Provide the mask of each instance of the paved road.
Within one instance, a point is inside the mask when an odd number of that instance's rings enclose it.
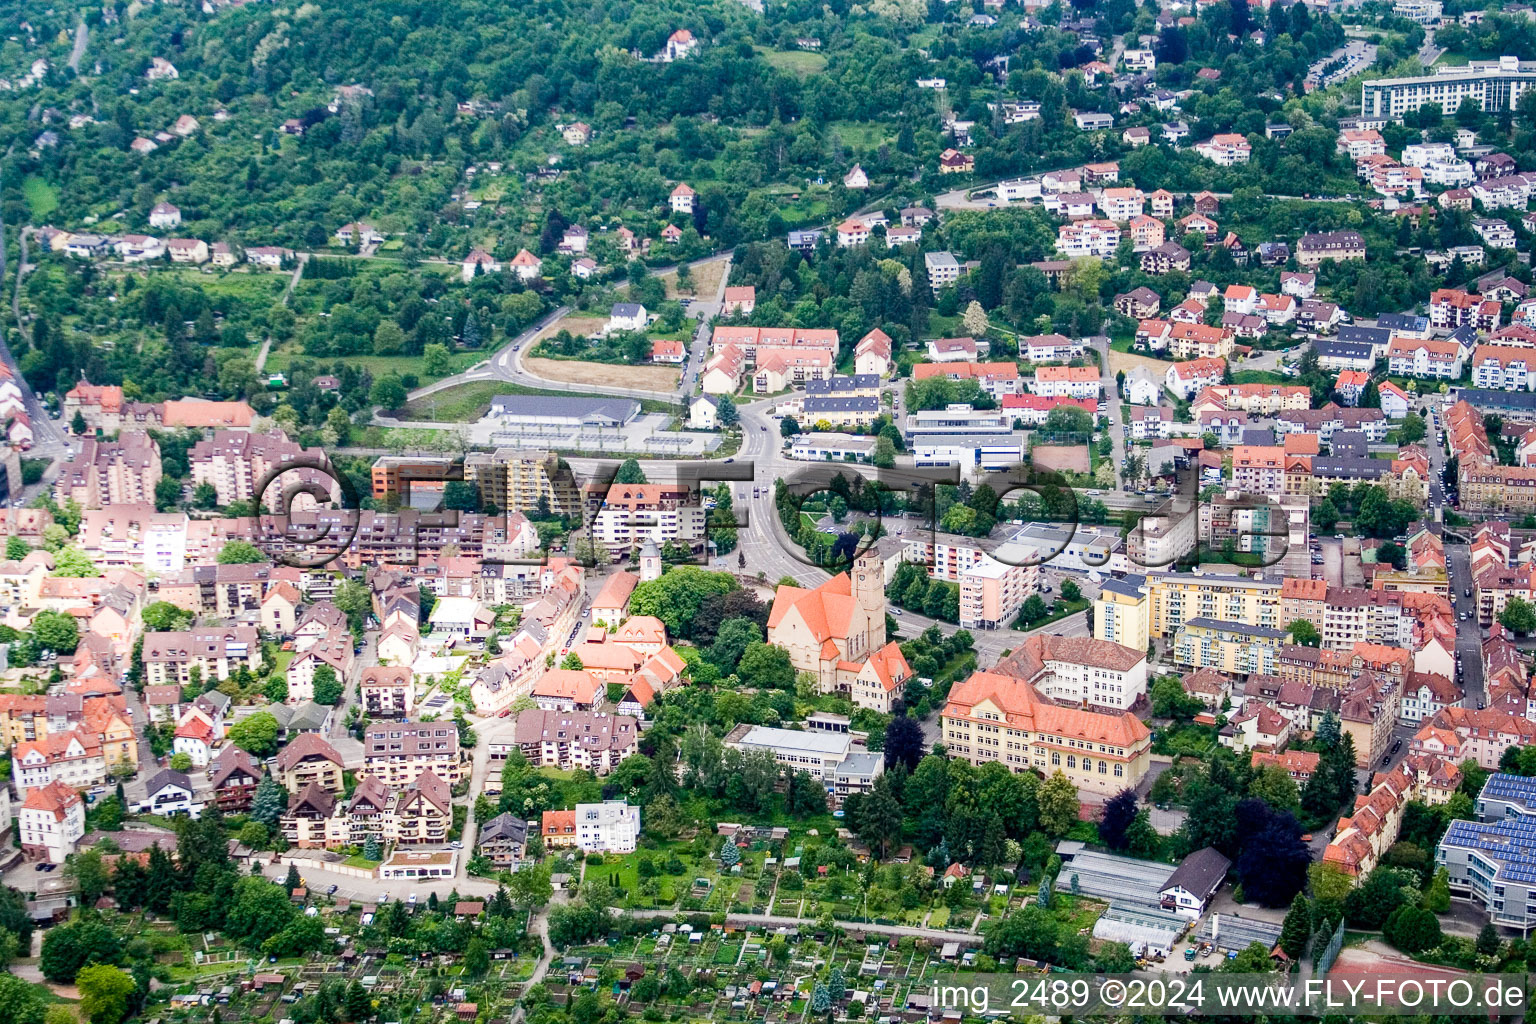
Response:
[[[1451,596],[1457,623],[1456,653],[1461,659],[1462,674],[1459,680],[1465,692],[1465,706],[1471,708],[1481,707],[1487,700],[1481,658],[1481,630],[1475,596],[1466,596],[1466,590],[1471,581],[1469,564],[1470,548],[1463,544],[1445,544],[1445,550],[1449,569],[1452,575]],[[1468,615],[1466,621],[1462,621],[1462,614]]]
[[[75,30],[72,51],[67,63],[71,71],[78,73],[79,65],[87,48],[89,39],[89,30],[83,16],[77,23]]]
[[[719,311],[728,272],[728,266],[714,299],[694,301],[689,312],[701,321],[688,362],[676,388],[671,392],[632,388],[554,381],[535,375],[523,368],[522,362],[532,338],[551,324],[573,311],[569,306],[561,306],[512,339],[487,360],[463,372],[440,380],[411,392],[408,397],[413,400],[465,382],[481,380],[504,380],[533,388],[642,399],[682,401],[689,392],[689,376],[702,366],[701,340],[707,340],[707,321]],[[686,265],[692,268],[719,261],[730,262],[732,250],[690,262]],[[658,275],[674,271],[677,267],[661,267],[651,272]],[[611,284],[617,290],[628,284],[622,279]]]
[[[1123,459],[1127,453],[1124,426],[1122,419],[1121,400],[1114,374],[1111,369],[1109,356],[1110,352],[1108,339],[1103,339],[1096,347],[1100,358],[1102,392],[1109,409],[1110,435],[1112,440],[1110,457],[1115,476],[1115,487],[1117,491],[1122,485],[1121,468]]]

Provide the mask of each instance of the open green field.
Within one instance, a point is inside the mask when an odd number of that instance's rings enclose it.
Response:
[[[215,271],[211,272],[177,267],[166,272],[179,279],[183,283],[200,289],[210,295],[231,297],[256,305],[264,302],[276,302],[280,297],[290,277],[285,273],[240,271],[236,272]]]
[[[22,192],[29,209],[30,219],[34,224],[45,222],[59,204],[57,193],[53,186],[37,175],[28,175],[22,183]]]
[[[535,389],[501,380],[471,381],[455,385],[428,396],[410,401],[405,408],[405,418],[460,422],[471,422],[480,418],[488,411],[492,399],[497,395],[516,394],[571,396],[572,392]],[[646,399],[640,402],[644,412],[676,412],[676,407],[666,402]]]
[[[827,58],[819,53],[798,50],[788,51],[759,48],[759,52],[763,54],[766,61],[775,68],[804,78],[822,72],[826,68]]]
[[[830,126],[830,130],[838,135],[845,145],[857,150],[872,151],[882,145],[895,139],[896,131],[891,127],[879,122],[857,121],[837,121]]]
[[[395,356],[351,355],[344,357],[346,362],[360,368],[367,369],[375,379],[392,374],[415,374],[422,383],[428,383],[440,378],[426,373],[421,357],[405,355]],[[284,372],[294,360],[307,358],[297,344],[288,344],[271,352],[265,366],[266,372]],[[486,359],[489,354],[485,351],[452,352],[450,371],[445,376],[460,372]]]

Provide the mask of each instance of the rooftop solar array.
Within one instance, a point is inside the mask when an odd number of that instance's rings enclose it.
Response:
[[[1456,820],[1451,823],[1440,845],[1472,850],[1497,863],[1497,879],[1536,885],[1536,819],[1518,817],[1491,823],[1484,823]]]

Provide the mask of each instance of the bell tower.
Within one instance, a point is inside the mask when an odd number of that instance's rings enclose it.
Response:
[[[852,593],[864,618],[865,654],[872,654],[885,645],[886,635],[885,621],[886,607],[884,568],[883,562],[872,548],[857,556],[852,569]]]

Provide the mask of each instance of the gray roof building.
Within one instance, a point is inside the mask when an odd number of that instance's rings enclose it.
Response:
[[[491,402],[491,415],[513,422],[541,425],[580,427],[591,426],[623,426],[640,414],[641,406],[637,400],[618,398],[590,398],[540,395],[498,395]]]

